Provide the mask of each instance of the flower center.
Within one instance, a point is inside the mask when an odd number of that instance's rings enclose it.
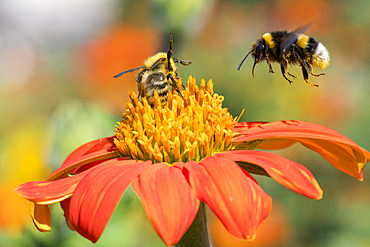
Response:
[[[200,87],[196,86],[196,79],[190,76],[187,82],[187,87],[182,91],[183,99],[176,93],[169,92],[167,103],[164,106],[156,92],[154,96],[154,104],[152,107],[144,97],[141,102],[133,91],[129,91],[129,95],[131,102],[126,103],[126,113],[123,114],[124,119],[116,126],[114,142],[122,155],[137,160],[151,160],[155,163],[163,162],[167,162],[171,164],[175,162],[198,161],[214,154],[214,153],[233,149],[232,140],[234,134],[232,130],[238,120],[233,118],[226,108],[222,108],[222,104],[224,97],[213,92],[213,84],[211,80],[206,84],[204,80],[201,80]],[[182,82],[180,77],[178,89],[181,89]]]

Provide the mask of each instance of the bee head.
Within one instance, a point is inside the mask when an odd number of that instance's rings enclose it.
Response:
[[[238,65],[237,69],[240,70],[241,67],[244,62],[248,56],[250,53],[254,59],[254,63],[252,69],[252,74],[254,78],[254,71],[255,65],[263,60],[265,56],[266,47],[267,47],[264,41],[265,40],[259,40],[256,42],[254,42],[251,44],[252,48],[243,59],[239,65]]]
[[[254,52],[253,51],[252,55],[255,59],[255,63],[258,63],[263,59],[264,55],[265,48],[265,44],[264,44],[261,43],[256,46],[255,45]]]

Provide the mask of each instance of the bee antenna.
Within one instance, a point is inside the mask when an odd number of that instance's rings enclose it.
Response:
[[[247,53],[247,54],[240,63],[237,68],[237,70],[240,70],[241,67],[244,62],[248,56],[252,51],[252,50]]]
[[[123,75],[124,74],[132,72],[140,69],[144,69],[146,67],[144,66],[140,66],[138,67],[124,71],[114,76],[114,78],[117,78]]]
[[[169,49],[167,53],[167,56],[168,68],[171,72],[173,69],[171,65],[170,60],[172,56],[173,40],[172,34],[173,33],[169,32],[170,36],[170,40]]]
[[[151,69],[155,68],[158,64],[160,62],[166,59],[162,58],[160,58],[154,62],[151,66],[150,69]]]

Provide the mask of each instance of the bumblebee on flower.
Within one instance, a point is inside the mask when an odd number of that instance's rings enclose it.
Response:
[[[154,96],[155,91],[158,94],[162,104],[166,104],[167,98],[170,91],[170,86],[177,91],[180,96],[182,97],[179,87],[182,88],[182,84],[178,84],[179,77],[177,71],[176,62],[186,66],[192,63],[190,61],[177,59],[172,57],[173,39],[171,32],[170,33],[170,40],[168,53],[160,52],[150,57],[144,61],[144,65],[124,71],[114,76],[115,79],[127,73],[136,71],[140,71],[137,77],[139,97],[144,98],[152,105],[154,104]]]
[[[144,97],[141,102],[134,92],[129,92],[131,101],[127,103],[123,120],[117,124],[114,136],[96,140],[83,145],[71,153],[60,167],[43,182],[28,182],[15,188],[18,194],[32,202],[31,215],[36,226],[41,231],[50,231],[50,214],[48,206],[59,202],[63,209],[67,224],[72,229],[93,242],[98,240],[123,194],[130,184],[140,199],[151,223],[166,245],[177,244],[194,221],[202,201],[215,213],[229,232],[236,237],[253,240],[258,226],[270,213],[272,205],[272,199],[258,184],[250,173],[267,175],[284,186],[304,196],[315,199],[322,198],[322,190],[312,173],[304,166],[274,153],[254,150],[255,148],[268,150],[285,148],[297,142],[317,152],[336,168],[360,180],[364,179],[362,169],[370,158],[370,153],[343,135],[329,128],[313,123],[300,121],[252,122],[238,122],[239,117],[232,117],[227,108],[222,108],[223,96],[213,93],[213,82],[202,80],[198,88],[195,78],[189,77],[186,88],[181,91],[182,97],[176,92],[168,94],[167,105],[163,106],[159,96],[155,93],[152,107]]]

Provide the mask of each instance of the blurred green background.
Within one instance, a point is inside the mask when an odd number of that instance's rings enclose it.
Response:
[[[213,79],[216,92],[225,96],[225,105],[235,117],[246,109],[241,121],[306,120],[326,125],[348,136],[365,148],[370,149],[370,72],[369,68],[370,56],[370,1],[319,0],[245,1],[188,0],[184,1],[155,0],[149,1],[87,0],[39,1],[4,0],[0,4],[0,136],[0,246],[93,246],[93,244],[76,233],[69,230],[64,221],[62,209],[56,204],[52,209],[52,232],[39,233],[30,220],[27,201],[13,193],[14,187],[27,181],[42,180],[62,163],[65,157],[78,146],[91,140],[113,134],[115,122],[120,120],[126,102],[128,88],[136,90],[135,73],[113,80],[113,74],[141,65],[144,59],[160,51],[167,51],[169,39],[168,31],[172,31],[174,38],[174,57],[193,61],[189,67],[179,66],[179,74],[185,79],[190,75],[208,80]],[[361,182],[338,171],[316,153],[297,145],[278,153],[305,165],[314,173],[324,191],[323,200],[315,201],[296,194],[267,178],[257,177],[261,185],[274,199],[273,212],[261,226],[255,242],[240,241],[230,236],[213,215],[209,214],[210,231],[214,246],[370,246],[370,169],[364,168],[365,181]],[[325,70],[326,75],[318,78],[310,77],[310,82],[321,85],[317,88],[306,86],[299,68],[291,68],[290,72],[298,76],[292,86],[282,78],[277,64],[272,64],[276,74],[269,74],[266,63],[256,66],[254,79],[251,74],[252,58],[247,59],[240,72],[235,69],[250,48],[250,44],[267,31],[294,29],[311,21],[314,23],[306,33],[320,41],[329,49],[332,64]],[[102,236],[95,246],[164,246],[147,219],[140,202],[132,190],[128,189]],[[316,68],[315,73],[323,72]]]

